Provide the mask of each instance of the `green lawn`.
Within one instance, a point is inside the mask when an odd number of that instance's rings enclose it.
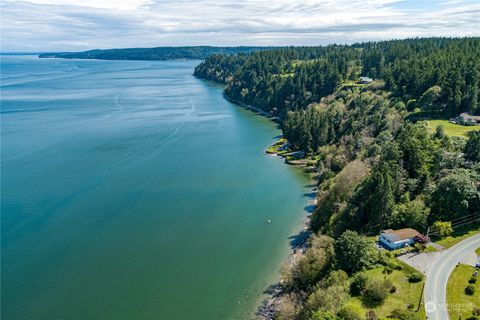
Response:
[[[284,73],[278,74],[276,75],[282,78],[285,78],[292,77],[296,74],[293,72],[289,72],[291,73]]]
[[[366,85],[364,84],[357,83],[354,81],[346,81],[339,86],[340,87],[363,87]]]
[[[304,64],[318,62],[327,60],[323,58],[316,58],[318,59],[313,59],[299,60],[295,60],[292,62],[292,66],[295,68],[299,65]]]
[[[476,252],[479,257],[480,255],[480,248],[478,248],[474,251]]]
[[[279,152],[278,150],[286,141],[286,139],[284,138],[280,138],[272,145],[267,148],[266,152],[269,153],[274,154]]]
[[[428,120],[426,122],[428,126],[429,131],[431,132],[435,132],[436,128],[438,125],[442,125],[444,129],[446,134],[450,136],[465,137],[468,132],[475,130],[480,130],[480,126],[465,126],[454,124],[447,121],[449,120]]]
[[[451,247],[457,243],[479,232],[480,232],[480,222],[478,222],[471,225],[459,227],[455,229],[452,235],[442,239],[436,240],[434,238],[434,242],[446,248],[450,248]]]
[[[395,270],[390,274],[386,276],[386,278],[390,280],[397,289],[395,293],[389,295],[388,297],[382,305],[374,308],[368,308],[363,305],[360,297],[352,297],[348,303],[359,308],[365,313],[369,310],[374,310],[379,319],[388,317],[394,309],[400,309],[405,310],[408,304],[414,304],[414,310],[416,310],[421,296],[422,291],[423,281],[416,283],[412,283],[408,282],[407,277],[410,274],[415,272],[418,273],[416,270],[400,261],[396,261],[403,266],[403,270]],[[374,269],[366,271],[370,278],[384,280],[386,275],[383,273],[384,267]],[[422,298],[420,309],[416,314],[418,319],[422,320],[426,319]]]
[[[476,290],[475,294],[471,296],[467,295],[464,291],[472,274],[475,269],[473,267],[466,265],[459,265],[454,270],[450,276],[447,287],[447,301],[449,314],[451,320],[464,319],[466,319],[471,316],[474,306],[480,307],[480,278],[474,286]]]

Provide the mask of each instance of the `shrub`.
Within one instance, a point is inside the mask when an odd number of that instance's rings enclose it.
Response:
[[[384,268],[383,273],[386,274],[391,274],[393,271],[393,269],[387,266],[387,267]]]
[[[464,150],[466,157],[467,158],[473,161],[480,161],[480,132],[476,131],[470,131],[468,135],[469,138],[465,146],[465,150]]]
[[[420,243],[415,243],[414,245],[415,251],[420,252],[424,252],[426,249],[425,245]]]
[[[299,308],[296,297],[292,295],[284,295],[276,302],[275,309],[275,319],[284,320],[297,318],[299,312]]]
[[[345,289],[348,289],[349,283],[348,279],[348,275],[342,270],[336,270],[331,272],[330,272],[327,278],[321,280],[320,283],[323,287],[329,287],[335,285],[345,287]]]
[[[327,288],[323,288],[317,285],[314,292],[310,294],[305,304],[305,308],[312,311],[321,310],[327,311],[335,313],[347,302],[350,297],[347,291],[343,285],[333,285]]]
[[[475,284],[477,280],[477,278],[472,276],[469,280],[470,285],[471,284]]]
[[[439,139],[443,139],[446,136],[444,126],[442,125],[437,125],[435,135],[435,137]]]
[[[365,289],[369,279],[368,275],[364,272],[357,272],[352,278],[352,280],[350,286],[350,292],[353,296],[357,296],[361,294]]]
[[[387,266],[389,262],[392,258],[390,257],[386,254],[381,251],[378,251],[377,257],[377,261],[376,262],[380,265]],[[387,253],[389,253],[393,255],[393,253],[389,252]]]
[[[475,291],[475,287],[471,284],[469,285],[465,288],[465,293],[468,295],[474,295]]]
[[[295,287],[305,288],[313,285],[319,281],[326,273],[330,266],[333,255],[333,239],[326,236],[316,236],[310,239],[310,247],[306,254],[295,264],[293,268],[287,270],[283,276],[286,289],[291,289]]]
[[[433,224],[433,229],[439,233],[441,237],[445,237],[450,236],[453,232],[453,230],[451,222],[447,222],[437,221]]]
[[[309,319],[312,320],[338,320],[338,317],[331,313],[327,311],[318,311],[314,313],[313,314]]]
[[[417,105],[418,107],[417,100],[415,99],[409,99],[406,106],[408,111],[413,111],[418,108]],[[416,111],[420,112],[421,110],[419,109]]]
[[[390,317],[388,318],[392,318],[400,320],[416,320],[418,319],[416,315],[413,311],[397,309],[394,309],[392,312]]]
[[[385,255],[386,258],[388,258],[385,262],[384,264],[385,266],[390,268],[392,269],[396,269],[399,264],[396,261],[396,260]],[[388,252],[391,254],[394,254],[390,252]]]
[[[408,281],[412,283],[416,283],[421,281],[423,278],[421,274],[417,273],[413,273],[408,276]]]
[[[363,301],[365,305],[374,307],[383,304],[388,294],[388,289],[385,283],[377,280],[372,280],[368,282],[363,295]]]
[[[372,245],[368,239],[353,231],[347,230],[335,241],[334,245],[337,263],[339,268],[350,274],[354,273],[364,268],[372,265],[372,256],[374,251],[372,251]]]
[[[391,294],[395,293],[397,290],[398,289],[394,286],[392,286],[389,291]]]
[[[366,314],[365,319],[368,320],[377,320],[378,318],[376,314],[373,310],[370,310],[366,312]]]
[[[337,313],[338,317],[343,320],[363,320],[362,316],[360,314],[358,309],[348,305],[346,305]]]
[[[480,308],[474,308],[472,312],[473,315],[476,316],[480,316]]]

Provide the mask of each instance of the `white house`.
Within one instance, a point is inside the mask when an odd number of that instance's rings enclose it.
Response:
[[[384,247],[389,250],[394,250],[399,249],[412,244],[415,242],[415,237],[422,235],[414,229],[408,228],[396,230],[388,229],[381,232],[378,242]]]
[[[363,84],[369,84],[373,82],[373,79],[365,76],[361,76],[359,81],[358,82],[358,83]]]
[[[459,119],[462,125],[475,125],[480,124],[480,116],[477,116],[471,115],[467,113],[462,113],[459,115]]]
[[[460,115],[454,118],[450,119],[450,122],[462,125],[480,125],[480,116],[477,116],[471,115],[467,113],[461,113]]]

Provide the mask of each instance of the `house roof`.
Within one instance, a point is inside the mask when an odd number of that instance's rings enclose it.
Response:
[[[480,121],[480,116],[477,116],[471,115],[467,113],[462,113],[461,112],[460,117],[463,117],[465,119],[471,119],[476,121]]]
[[[369,77],[361,76],[360,79],[362,81],[373,81],[373,79]]]
[[[413,238],[416,236],[420,235],[420,233],[414,229],[408,228],[403,228],[405,229],[394,230],[390,229],[382,231],[384,233],[390,236],[390,237],[394,242]]]

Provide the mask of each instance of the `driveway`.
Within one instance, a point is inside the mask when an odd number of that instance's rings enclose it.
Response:
[[[425,302],[425,308],[428,319],[437,320],[449,320],[446,301],[446,289],[449,276],[456,265],[477,248],[480,247],[480,233],[464,240],[437,256],[428,268],[424,292]]]
[[[404,262],[425,274],[426,274],[433,263],[443,252],[437,252],[421,253],[414,252],[408,253],[397,257],[397,259]]]

